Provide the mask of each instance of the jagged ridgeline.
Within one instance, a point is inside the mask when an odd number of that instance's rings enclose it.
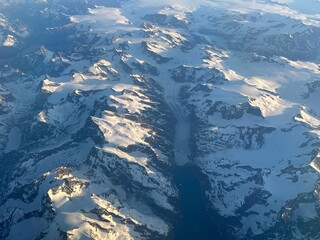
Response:
[[[0,239],[196,239],[319,239],[319,194],[320,80],[320,18],[315,9],[320,9],[320,3],[315,0],[305,3],[301,0],[283,1],[203,1],[193,2],[188,0],[155,2],[150,0],[36,0],[0,0]]]

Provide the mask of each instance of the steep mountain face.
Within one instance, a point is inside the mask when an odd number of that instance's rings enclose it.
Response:
[[[155,3],[146,0],[134,1],[58,1],[0,1],[0,65],[0,171],[1,175],[0,200],[0,239],[136,239],[173,239],[176,224],[181,218],[179,192],[173,169],[188,167],[192,169],[200,183],[205,210],[210,218],[218,218],[220,231],[229,233],[229,239],[320,239],[320,233],[317,227],[319,220],[319,138],[320,134],[319,77],[320,16],[309,14],[278,1],[252,2],[243,1],[218,3],[214,1],[201,1],[196,4],[188,1]]]

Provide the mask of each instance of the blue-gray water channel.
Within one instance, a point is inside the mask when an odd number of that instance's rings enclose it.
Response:
[[[180,215],[180,217],[174,229],[174,239],[179,240],[223,240],[228,238],[223,236],[218,223],[218,219],[214,219],[207,214],[204,196],[197,171],[199,171],[192,163],[190,157],[192,153],[190,143],[190,122],[183,108],[179,103],[178,99],[180,89],[175,85],[167,96],[167,102],[176,118],[174,146],[175,146],[174,155],[175,166],[173,172],[173,177],[176,185],[179,191],[179,200],[178,204]]]

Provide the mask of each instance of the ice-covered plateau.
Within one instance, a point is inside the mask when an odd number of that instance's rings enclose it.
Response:
[[[284,1],[201,1],[197,3],[187,0],[153,2],[149,0],[117,0],[111,1],[85,0],[0,0],[0,239],[173,239],[175,223],[179,218],[179,192],[172,176],[172,168],[177,164],[188,164],[198,171],[208,216],[220,218],[221,227],[230,233],[229,239],[319,239],[320,189],[319,175],[320,169],[319,141],[320,135],[320,64],[319,60],[320,38],[320,16],[301,7],[300,0]],[[189,126],[191,147],[187,162],[175,162],[175,127],[179,121]]]

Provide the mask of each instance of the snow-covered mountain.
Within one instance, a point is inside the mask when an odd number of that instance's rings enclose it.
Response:
[[[187,217],[182,211],[186,196],[182,195],[182,188],[189,186],[177,182],[176,171],[188,168],[200,185],[205,214],[214,222],[222,239],[320,239],[318,227],[320,206],[319,164],[320,112],[319,102],[320,76],[319,54],[320,44],[320,16],[299,0],[286,1],[202,0],[196,3],[188,0],[155,2],[148,0],[81,1],[67,0],[28,1],[24,0],[0,0],[0,239],[179,239],[176,225]],[[208,232],[203,234],[208,240],[217,237]],[[316,8],[320,2],[310,0]],[[198,219],[191,219],[197,227]]]

